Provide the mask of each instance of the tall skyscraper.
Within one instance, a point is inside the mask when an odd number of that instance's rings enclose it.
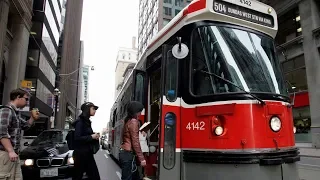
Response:
[[[77,93],[78,89],[77,86],[72,85],[75,81],[78,82],[79,75],[78,71],[83,69],[79,66],[80,42],[81,24],[82,16],[83,0],[68,0],[66,4],[66,13],[64,23],[64,27],[62,37],[63,39],[60,54],[61,52],[61,57],[59,73],[61,74],[58,86],[61,92],[59,99],[59,111],[57,115],[56,124],[56,128],[69,128],[69,124],[76,119],[77,112]]]
[[[138,40],[138,57],[140,57],[145,49],[146,49],[148,44],[153,37],[176,15],[188,4],[193,0],[139,0],[139,17]]]

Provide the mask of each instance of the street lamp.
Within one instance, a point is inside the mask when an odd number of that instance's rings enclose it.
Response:
[[[55,107],[54,112],[54,125],[55,129],[57,125],[57,110],[59,97],[60,93],[61,93],[59,89],[57,88],[55,88],[54,91]]]

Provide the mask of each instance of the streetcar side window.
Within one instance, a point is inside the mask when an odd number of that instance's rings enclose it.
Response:
[[[166,77],[165,85],[165,89],[166,97],[168,101],[173,102],[176,100],[177,96],[178,84],[177,80],[179,71],[178,66],[178,58],[177,60],[174,56],[173,58],[172,50],[169,50],[167,53],[166,58],[167,56],[166,63],[166,72],[165,79]]]
[[[144,75],[141,73],[137,73],[135,83],[135,89],[134,96],[134,100],[141,102],[143,105],[144,103]]]

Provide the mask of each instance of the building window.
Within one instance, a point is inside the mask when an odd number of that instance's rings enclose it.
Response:
[[[164,14],[168,16],[171,16],[172,15],[171,8],[167,7],[164,7]]]
[[[307,92],[308,88],[306,73],[305,61],[303,55],[291,59],[283,62],[282,63],[283,70],[284,72],[286,81],[288,82],[288,89],[291,95],[292,99],[294,98],[294,102],[295,106],[292,111],[293,113],[294,125],[297,129],[295,136],[296,142],[311,142],[311,132],[310,134],[311,122],[310,109],[309,105],[308,105],[303,102],[307,102],[309,97]]]
[[[302,35],[302,30],[300,22],[300,18],[298,6],[280,17],[278,19],[279,28],[278,33],[276,39],[276,43],[279,45],[283,44],[297,37]]]
[[[125,60],[125,54],[123,53],[122,55],[122,59]]]
[[[163,19],[163,26],[166,26],[170,21],[171,20],[165,19]]]
[[[183,0],[175,0],[175,6],[182,7],[184,6]]]
[[[172,0],[164,0],[164,4],[165,3],[171,4],[172,2]]]
[[[177,15],[181,10],[176,9],[175,11],[175,15]]]
[[[307,91],[308,89],[306,74],[306,70],[304,56],[302,55],[292,59],[282,62],[282,66],[285,76],[286,80],[290,83],[290,86],[292,86],[294,90],[299,92],[303,91]],[[291,93],[293,92],[292,88],[290,88],[289,91]]]

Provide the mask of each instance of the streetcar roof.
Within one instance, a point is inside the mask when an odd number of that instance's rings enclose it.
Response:
[[[140,69],[143,67],[146,57],[153,53],[157,49],[185,25],[200,21],[213,21],[227,23],[240,26],[246,27],[261,32],[270,36],[274,38],[276,36],[278,28],[277,15],[274,9],[270,6],[258,1],[254,0],[250,0],[251,3],[250,6],[245,4],[241,4],[240,1],[228,0],[194,0],[182,10],[163,28],[154,36],[134,67],[134,69]],[[272,27],[239,18],[238,18],[215,12],[214,9],[214,2],[220,2],[228,4],[242,8],[242,10],[245,9],[242,13],[263,14],[260,16],[269,16],[273,18],[273,25]],[[130,79],[133,72],[131,72],[129,76],[120,91],[116,99],[115,103],[119,100],[119,96],[123,94],[122,93],[123,89],[128,85],[127,83]]]
[[[267,16],[271,16],[274,22],[274,26],[270,27],[250,21],[247,21],[239,18],[233,17],[218,13],[213,10],[214,2],[218,0],[194,0],[182,10],[163,28],[154,36],[147,47],[139,60],[139,62],[143,61],[145,56],[149,55],[171,37],[179,30],[185,25],[199,21],[211,21],[222,22],[241,26],[250,28],[266,34],[274,38],[276,36],[278,28],[277,15],[274,9],[270,6],[263,3],[259,1],[254,0],[250,0],[251,4],[252,3],[250,7],[233,0],[219,0],[219,2],[229,3],[233,5],[243,7],[250,12],[254,11],[259,14],[263,14]]]

